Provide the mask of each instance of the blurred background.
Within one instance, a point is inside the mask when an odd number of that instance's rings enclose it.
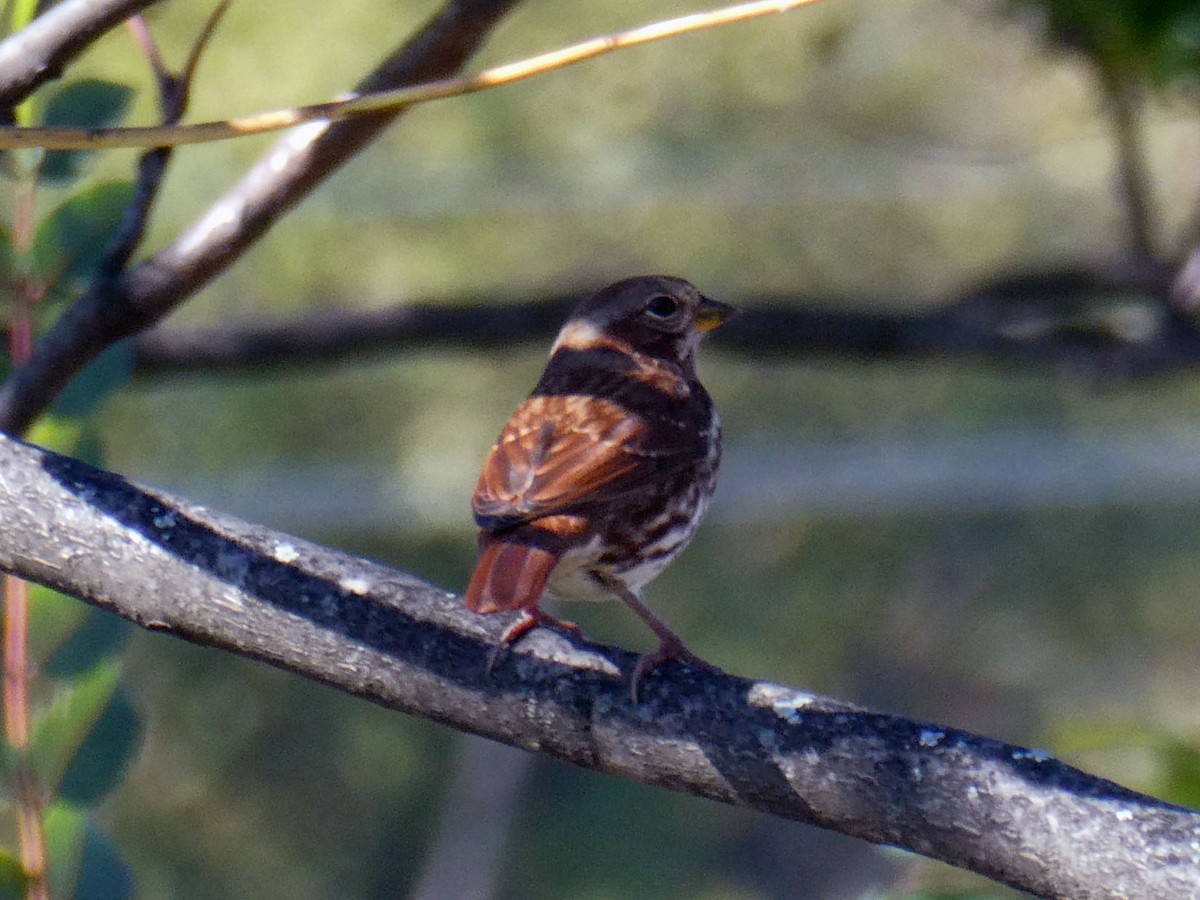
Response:
[[[1126,261],[1134,241],[1118,187],[1111,98],[1089,56],[1055,43],[1036,5],[964,0],[827,0],[810,8],[618,54],[504,89],[417,108],[163,327],[286,321],[305,312],[425,302],[484,304],[584,292],[631,273],[672,272],[755,315],[755,297],[850,314],[922,315],[994,279]],[[648,600],[700,654],[726,669],[1041,748],[1126,785],[1184,803],[1200,803],[1200,628],[1194,595],[1200,582],[1200,383],[1186,366],[1143,378],[1108,377],[1091,367],[949,354],[894,358],[724,348],[718,332],[704,352],[701,372],[726,424],[726,471],[708,522],[687,553],[649,588]],[[103,813],[146,898],[376,897],[437,896],[439,848],[497,898],[799,898],[1005,896],[999,888],[932,863],[806,827],[467,743],[462,736],[239,659],[152,634],[134,634],[125,671],[146,724],[143,750]],[[550,338],[542,333],[499,353],[462,344],[256,373],[137,378],[100,413],[108,467],[223,510],[390,563],[452,591],[464,588],[475,553],[468,497],[490,441],[541,370]],[[190,117],[197,121],[336,96],[438,7],[434,1],[235,4],[201,66]],[[1145,94],[1140,125],[1158,239],[1173,248],[1196,209],[1200,125],[1194,89],[1172,82]],[[528,2],[506,19],[474,69],[699,7],[693,2]],[[175,235],[272,143],[257,138],[180,151],[153,224],[149,250]],[[177,0],[148,14],[168,58],[182,59],[209,8]],[[71,71],[145,85],[144,63],[117,31]],[[593,637],[644,650],[649,637],[634,618],[614,607],[570,611]],[[96,177],[125,176],[133,157],[116,152],[97,161]],[[472,807],[487,834],[449,817]]]

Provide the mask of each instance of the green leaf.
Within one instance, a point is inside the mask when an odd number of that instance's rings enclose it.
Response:
[[[23,900],[25,893],[25,878],[20,862],[16,855],[4,848],[0,853],[0,899],[5,900]]]
[[[1192,807],[1200,806],[1200,750],[1183,740],[1163,737],[1156,745],[1155,751],[1162,774],[1158,777],[1156,795],[1175,803]]]
[[[54,286],[54,292],[60,296],[90,279],[102,260],[134,195],[134,185],[125,181],[103,181],[77,192],[53,210],[39,225],[33,245],[33,257],[36,270],[46,283]]]
[[[96,424],[95,417],[88,417],[85,421],[85,426],[74,451],[71,455],[84,462],[96,467],[104,467],[106,455],[101,433]]]
[[[40,585],[29,584],[29,655],[33,671],[45,671],[48,662],[80,627],[92,611],[91,607],[76,599]]]
[[[1200,748],[1195,747],[1190,737],[1182,739],[1168,732],[1147,726],[1137,721],[1105,719],[1101,721],[1086,720],[1061,722],[1053,731],[1053,739],[1047,743],[1065,756],[1098,751],[1138,751],[1149,755],[1154,764],[1149,773],[1137,787],[1167,801],[1190,807],[1200,807]]]
[[[133,100],[134,91],[126,85],[95,79],[86,79],[63,85],[44,102],[42,120],[47,126],[72,126],[90,128],[109,127],[119,124],[124,118]],[[50,151],[45,154],[38,172],[40,180],[61,182],[78,177],[86,161],[93,155],[94,151]]]
[[[93,805],[118,786],[140,745],[142,728],[140,717],[123,690],[118,688],[70,764],[62,780],[60,791],[62,797],[83,804]]]
[[[13,0],[7,5],[8,17],[7,27],[9,33],[15,33],[30,24],[37,15],[39,4],[38,0]]]
[[[43,830],[45,835],[51,896],[69,898],[74,896],[88,827],[86,813],[70,803],[55,801],[47,807],[43,820]]]
[[[115,660],[94,667],[92,671],[63,686],[48,707],[35,716],[31,730],[30,759],[41,783],[53,794],[95,730],[114,697],[119,683],[119,665]]]
[[[83,418],[74,416],[70,417],[51,413],[39,418],[31,428],[25,439],[29,442],[65,455],[69,455],[95,466],[103,467],[104,457],[101,436],[92,417]]]
[[[71,803],[56,801],[48,808],[44,818],[51,896],[76,900],[124,900],[135,895],[133,878],[128,868],[109,839],[84,810]],[[14,859],[17,875],[21,877],[19,862]],[[0,887],[0,898],[8,896]],[[22,898],[24,893],[17,893],[14,897]]]
[[[84,424],[82,419],[48,415],[38,419],[25,437],[28,442],[65,455],[72,455],[83,434]]]
[[[51,413],[58,416],[83,418],[91,415],[107,399],[131,379],[135,363],[134,349],[128,341],[120,341],[107,349],[75,376],[51,406]]]
[[[76,677],[89,672],[107,659],[114,657],[122,648],[132,632],[133,626],[113,613],[85,606],[85,615],[78,620],[77,627],[69,633],[44,664],[43,673],[50,677],[66,679]]]
[[[79,867],[73,900],[124,900],[135,897],[135,884],[131,872],[111,840],[95,824],[89,824]]]

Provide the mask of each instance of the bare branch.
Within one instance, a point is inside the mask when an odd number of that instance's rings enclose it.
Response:
[[[133,254],[142,243],[152,210],[162,187],[162,183],[174,150],[170,147],[157,147],[140,154],[137,169],[136,192],[99,267],[104,279],[114,279],[123,271]],[[162,62],[161,54],[142,16],[131,17],[127,22],[129,29],[150,65],[159,94],[159,104],[163,123],[176,124],[183,116],[189,103],[193,77],[201,55],[217,25],[229,6],[228,0],[217,4],[193,45],[183,71],[179,74],[169,71]]]
[[[48,80],[58,77],[65,65],[91,42],[130,16],[154,4],[157,0],[64,0],[33,21],[30,25],[0,42],[0,108],[8,108],[19,102]]]
[[[285,137],[183,234],[151,258],[124,273],[101,272],[85,294],[66,311],[35,347],[32,358],[0,388],[0,431],[19,434],[52,401],[78,371],[112,343],[153,324],[231,264],[293,206],[379,134],[399,113],[386,113],[325,125],[310,125]],[[457,70],[485,39],[494,25],[520,0],[450,0],[441,12],[361,83],[356,90],[366,93],[441,78]]]
[[[1102,79],[1110,107],[1117,155],[1117,181],[1118,195],[1124,207],[1132,251],[1143,259],[1153,260],[1157,258],[1156,232],[1158,217],[1154,208],[1151,172],[1144,145],[1146,134],[1142,120],[1143,108],[1142,87],[1113,73],[1102,72]]]
[[[1190,317],[1168,309],[1163,300],[1168,284],[1165,270],[1133,272],[1122,278],[1078,271],[998,279],[943,307],[919,314],[884,314],[861,311],[830,299],[779,294],[726,297],[748,313],[722,330],[717,347],[760,357],[830,354],[871,359],[907,359],[951,355],[986,359],[1001,364],[1062,366],[1108,378],[1149,376],[1200,364],[1200,332]],[[136,339],[137,373],[142,376],[258,370],[441,347],[478,349],[505,348],[524,341],[546,341],[580,294],[520,301],[512,297],[456,297],[441,303],[412,303],[371,311],[325,310],[284,323],[231,323],[207,329],[164,329],[147,332]]]
[[[292,365],[302,366],[323,361],[335,362],[375,354],[441,347],[469,347],[473,349],[502,349],[522,342],[543,340],[560,326],[575,298],[567,297],[516,303],[478,304],[401,304],[378,310],[325,309],[285,323],[245,322],[204,329],[160,328],[141,334],[135,342],[139,375],[162,375],[254,370]]]
[[[1066,766],[1048,755],[957,730],[862,709],[795,689],[671,663],[645,681],[640,705],[632,706],[621,674],[634,664],[633,654],[539,630],[523,641],[488,674],[488,656],[503,623],[469,614],[455,598],[408,575],[156,493],[84,464],[0,436],[0,568],[77,596],[141,625],[275,665],[387,706],[588,768],[833,829],[874,842],[898,845],[1044,896],[1070,898],[1152,898],[1200,896],[1200,816]]]

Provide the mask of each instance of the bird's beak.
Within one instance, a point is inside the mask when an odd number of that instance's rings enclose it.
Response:
[[[731,305],[705,297],[703,297],[697,311],[695,322],[696,330],[703,333],[714,329],[740,313],[738,309]]]

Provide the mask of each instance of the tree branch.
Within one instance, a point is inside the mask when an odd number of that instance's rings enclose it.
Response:
[[[248,371],[285,366],[303,366],[322,361],[335,362],[362,356],[443,347],[469,347],[473,349],[500,349],[525,342],[542,341],[559,327],[577,298],[576,294],[522,302],[452,301],[444,305],[434,303],[400,304],[377,310],[324,309],[281,324],[258,322],[235,323],[203,329],[159,328],[143,333],[135,339],[138,373],[146,376]]]
[[[865,710],[787,687],[669,663],[644,683],[642,703],[632,706],[621,674],[635,662],[632,654],[538,630],[488,671],[489,654],[503,622],[471,615],[451,596],[408,575],[138,487],[116,475],[0,436],[0,568],[79,597],[141,625],[272,664],[384,705],[587,768],[831,828],[869,841],[902,846],[1049,898],[1162,898],[1200,895],[1200,816],[1068,767],[1047,755],[952,729]]]
[[[0,108],[8,108],[18,103],[45,82],[59,76],[66,63],[93,41],[130,16],[154,4],[159,0],[64,0],[37,18],[25,28],[0,42]]]
[[[1094,54],[1092,58],[1099,70],[1102,84],[1110,108],[1117,162],[1117,193],[1125,211],[1132,252],[1142,259],[1153,260],[1157,258],[1157,244],[1155,232],[1158,219],[1154,211],[1152,181],[1144,145],[1145,131],[1142,121],[1143,105],[1142,86],[1105,63],[1104,54]]]
[[[104,278],[113,279],[124,270],[133,254],[143,241],[152,210],[160,193],[165,175],[174,152],[172,147],[160,147],[146,150],[139,156],[135,194],[126,211],[120,226],[99,266]],[[221,0],[215,7],[194,43],[182,73],[173,73],[164,66],[156,43],[142,17],[137,15],[127,20],[129,28],[150,66],[159,94],[159,105],[163,123],[170,125],[178,123],[183,117],[189,104],[194,75],[200,59],[217,25],[228,9],[230,0]]]
[[[765,357],[823,353],[868,359],[886,359],[954,356],[981,358],[1014,365],[1064,365],[1108,378],[1146,376],[1200,364],[1200,333],[1191,317],[1169,308],[1164,299],[1168,284],[1165,272],[1144,273],[1135,280],[1072,272],[999,279],[939,309],[919,314],[883,314],[857,311],[827,299],[779,295],[748,295],[727,298],[748,312],[721,331],[720,348]],[[443,303],[400,304],[376,311],[325,310],[281,324],[233,323],[206,329],[159,329],[140,335],[134,343],[139,376],[248,371],[442,347],[503,349],[525,341],[546,341],[581,293],[521,301],[508,297],[454,298]]]
[[[290,133],[273,147],[243,178],[168,246],[127,272],[99,274],[87,292],[65,312],[35,347],[31,359],[0,388],[0,431],[18,434],[57,396],[75,374],[113,342],[154,324],[232,263],[291,208],[379,134],[400,113],[392,112],[326,124],[315,123]],[[355,88],[364,93],[437,79],[456,71],[481,44],[492,28],[520,0],[450,0],[439,14]]]

